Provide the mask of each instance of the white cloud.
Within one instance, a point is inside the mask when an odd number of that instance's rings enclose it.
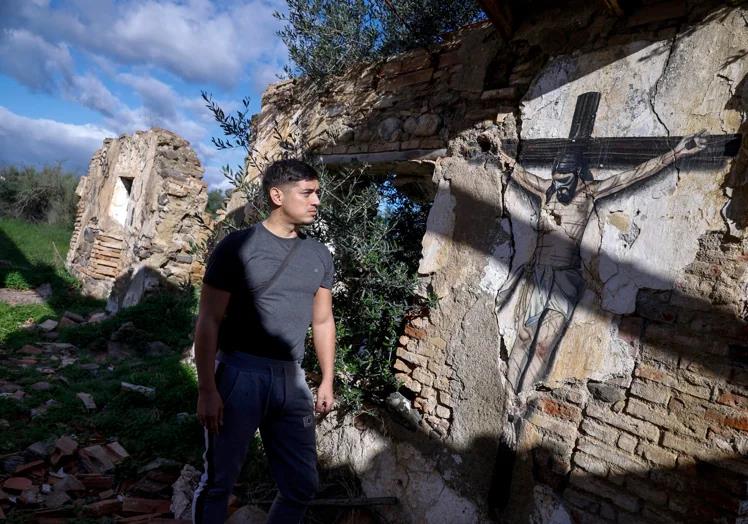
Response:
[[[47,119],[34,119],[18,115],[0,106],[0,159],[6,164],[29,165],[39,166],[61,162],[65,168],[85,173],[91,156],[102,144],[104,138],[114,136],[113,132],[107,129],[89,124],[81,125],[68,124]]]
[[[181,104],[181,97],[168,85],[150,76],[142,76],[126,73],[122,73],[116,76],[120,82],[130,86],[137,92],[141,99],[146,110],[160,117],[169,118],[175,118],[177,115],[177,104]]]
[[[69,97],[87,107],[97,111],[106,116],[112,117],[122,108],[122,104],[106,87],[98,78],[89,73],[89,74],[73,77],[67,90]]]
[[[35,90],[53,92],[59,89],[61,85],[69,82],[73,71],[73,61],[66,45],[62,44],[50,44],[42,38],[25,29],[5,29],[0,32],[0,71],[14,77],[20,82]]]
[[[256,67],[280,72],[287,58],[285,47],[275,33],[282,25],[273,16],[273,11],[285,9],[285,3],[279,0],[250,0],[243,2],[232,2],[226,7],[220,8],[208,1],[196,0],[185,2],[147,0],[78,2],[79,6],[36,5],[15,0],[5,0],[11,5],[0,9],[0,18],[7,13],[6,21],[0,21],[0,27],[12,28],[22,26],[37,34],[42,42],[64,42],[81,50],[105,56],[122,64],[145,64],[164,69],[188,81],[231,87],[245,78],[246,72]],[[264,72],[262,78],[270,78]]]

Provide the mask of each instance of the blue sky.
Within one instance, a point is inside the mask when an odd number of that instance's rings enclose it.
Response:
[[[201,89],[210,92],[226,111],[237,108],[242,97],[250,96],[253,112],[258,111],[261,93],[268,84],[275,82],[287,60],[287,50],[276,33],[282,24],[271,15],[286,8],[283,0],[44,0],[0,0],[0,165],[40,165],[61,163],[66,169],[85,174],[90,156],[101,146],[103,139],[157,126],[172,130],[192,143],[206,170],[205,179],[211,188],[227,187],[220,168],[226,164],[239,164],[241,152],[217,152],[209,139],[220,134],[200,96]]]

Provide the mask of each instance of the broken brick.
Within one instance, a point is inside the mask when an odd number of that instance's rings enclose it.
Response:
[[[71,456],[78,448],[78,443],[68,436],[62,436],[55,443],[55,450],[52,454],[51,459],[52,464],[56,464],[62,457]]]
[[[76,396],[81,400],[87,410],[96,410],[97,407],[93,398],[90,394],[82,392],[78,392]]]
[[[128,452],[122,447],[120,443],[115,441],[107,444],[104,447],[107,453],[111,459],[114,464],[117,464],[125,459],[129,457]]]
[[[79,456],[86,470],[91,473],[106,473],[112,471],[115,466],[104,448],[99,445],[93,445],[79,451]]]
[[[113,477],[109,475],[93,474],[78,474],[77,479],[84,485],[86,489],[99,491],[109,489],[111,489],[113,485]]]
[[[160,514],[170,512],[171,500],[150,499],[131,497],[126,497],[122,504],[122,512],[139,513],[151,513]]]
[[[73,475],[66,475],[65,477],[59,480],[54,484],[53,491],[70,492],[81,492],[86,490],[86,486],[77,478]]]
[[[17,352],[27,355],[38,355],[42,353],[42,351],[40,348],[30,345],[25,345]]]
[[[84,506],[83,509],[84,513],[90,516],[96,517],[100,517],[113,514],[114,513],[120,511],[122,504],[117,498],[97,502]]]
[[[3,489],[13,492],[22,492],[29,489],[33,486],[32,481],[26,478],[20,477],[11,477],[6,480],[3,484]]]
[[[44,466],[45,462],[42,460],[33,461],[28,463],[17,466],[15,470],[15,474],[20,475],[29,472],[33,471]]]

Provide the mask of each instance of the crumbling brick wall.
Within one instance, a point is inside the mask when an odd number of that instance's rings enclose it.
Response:
[[[196,247],[205,241],[209,230],[204,226],[210,219],[204,212],[207,201],[207,186],[202,180],[203,170],[196,155],[187,142],[170,131],[155,129],[104,141],[104,146],[93,155],[87,175],[81,178],[76,192],[80,198],[67,261],[68,269],[81,280],[85,292],[97,297],[110,299],[107,308],[111,311],[137,303],[146,292],[166,286],[180,286],[195,281],[202,273],[202,258],[193,254]]]
[[[551,522],[550,514],[577,522],[739,522],[744,512],[748,474],[748,362],[746,358],[748,266],[746,223],[746,72],[745,8],[711,3],[646,2],[641,9],[616,19],[599,4],[544,7],[524,21],[507,43],[486,25],[465,30],[442,46],[355,68],[326,85],[323,92],[299,79],[271,86],[264,96],[262,111],[255,121],[257,158],[269,159],[281,152],[283,142],[301,137],[329,164],[370,163],[374,169],[431,182],[434,199],[422,248],[419,294],[431,301],[431,309],[406,320],[393,365],[404,395],[420,419],[420,430],[460,459],[439,468],[440,479],[487,513],[491,509],[507,522]],[[518,396],[506,380],[507,356],[514,334],[496,304],[498,291],[512,267],[531,260],[540,209],[512,180],[512,168],[498,157],[498,150],[516,159],[526,139],[566,138],[576,97],[587,91],[603,92],[593,137],[679,136],[706,128],[710,134],[744,133],[738,153],[706,169],[680,164],[625,194],[597,204],[580,249],[586,286],[555,354],[548,376]],[[398,495],[422,508],[413,501],[418,491],[411,485]],[[498,444],[476,448],[470,444],[483,437]],[[614,172],[600,168],[593,176],[602,180]],[[363,465],[367,449],[350,453]],[[550,166],[538,175],[550,177]]]

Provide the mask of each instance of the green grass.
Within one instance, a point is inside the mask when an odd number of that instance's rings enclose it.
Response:
[[[118,439],[132,456],[135,466],[157,457],[170,458],[184,462],[198,463],[202,445],[202,434],[194,417],[178,423],[176,413],[194,413],[197,394],[194,370],[180,361],[182,350],[189,346],[197,302],[196,291],[189,289],[159,294],[98,324],[71,327],[61,330],[58,341],[69,342],[77,347],[78,362],[49,376],[35,369],[8,365],[0,365],[0,378],[21,385],[27,395],[22,401],[0,397],[0,418],[9,421],[10,427],[0,433],[0,455],[22,450],[32,443],[67,434],[75,435],[82,444],[97,439]],[[35,288],[44,283],[52,284],[53,294],[47,304],[14,306],[0,302],[0,349],[11,357],[21,345],[39,342],[38,331],[22,329],[22,324],[30,319],[36,323],[48,318],[58,319],[66,309],[82,314],[104,307],[104,302],[83,296],[78,283],[63,267],[71,232],[69,228],[27,223],[19,220],[0,219],[0,273],[0,286],[21,289]],[[112,333],[126,322],[133,322],[136,336],[127,339],[135,354],[122,361],[112,361],[107,358],[106,347]],[[151,400],[120,390],[121,381],[157,388],[156,398]],[[163,341],[175,351],[171,355],[147,358],[142,352],[147,342]],[[76,395],[79,391],[92,394],[98,408],[94,413],[88,413]],[[45,414],[31,419],[30,411],[51,399],[57,401]],[[30,389],[29,385],[40,381],[50,382],[52,389],[41,392]],[[96,361],[100,366],[95,373],[79,368],[80,364]]]
[[[11,306],[0,302],[0,344],[14,348],[19,347],[33,340],[36,334],[18,329],[20,325],[29,319],[37,323],[49,318],[59,318],[66,309],[84,315],[103,307],[105,302],[81,295],[79,283],[65,269],[64,262],[72,232],[70,227],[55,226],[30,223],[21,220],[2,218],[0,222],[0,287],[19,289],[33,289],[48,282],[52,288],[52,295],[46,304],[36,305]]]

